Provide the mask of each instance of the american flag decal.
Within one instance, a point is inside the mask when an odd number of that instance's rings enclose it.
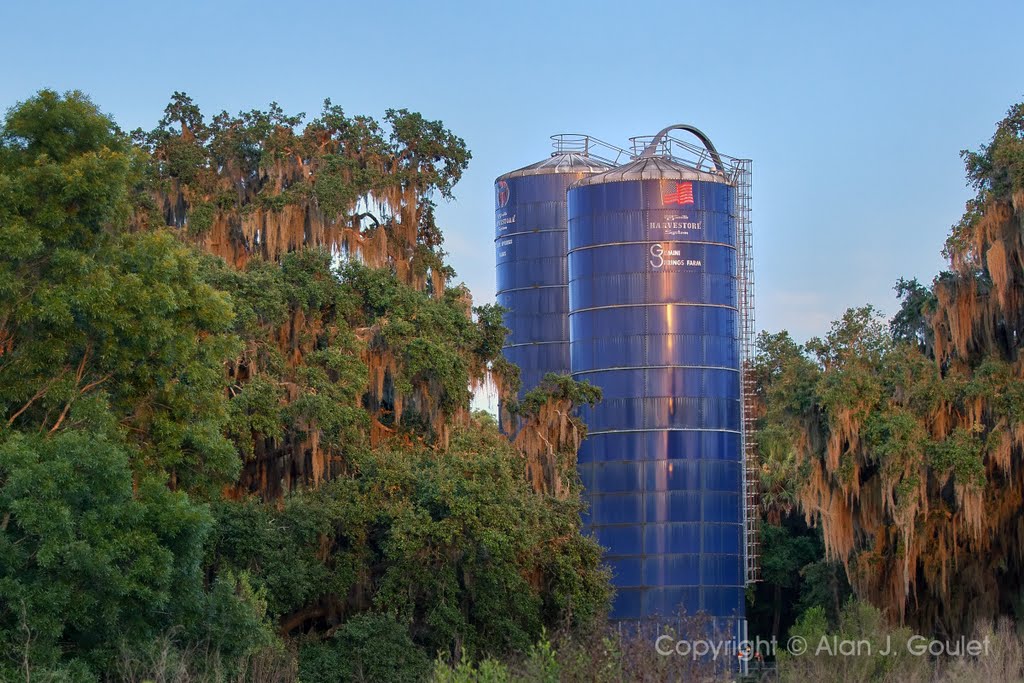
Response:
[[[685,205],[694,203],[694,198],[693,193],[692,182],[677,183],[674,191],[663,195],[663,205],[672,204]]]

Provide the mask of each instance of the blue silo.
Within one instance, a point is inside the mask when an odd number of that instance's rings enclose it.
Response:
[[[566,191],[570,184],[588,175],[612,168],[612,164],[588,154],[589,138],[578,151],[557,151],[547,159],[500,176],[495,181],[496,214],[495,225],[497,303],[507,309],[503,321],[510,331],[503,348],[503,356],[521,369],[522,388],[519,396],[535,387],[548,372],[568,374],[570,370],[567,285]],[[561,143],[561,136],[556,136],[556,145]],[[576,141],[580,136],[564,136]]]
[[[617,591],[612,618],[630,620],[703,611],[714,618],[742,620],[744,612],[745,558],[743,423],[741,384],[741,321],[737,274],[736,185],[723,171],[721,159],[700,132],[686,126],[702,137],[716,163],[703,171],[658,154],[658,138],[633,162],[579,180],[568,190],[569,290],[572,377],[602,387],[604,398],[596,407],[581,411],[589,431],[578,455],[578,467],[590,508],[584,522],[607,552]]]

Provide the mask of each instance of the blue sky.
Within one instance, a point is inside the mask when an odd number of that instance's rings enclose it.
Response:
[[[316,112],[325,96],[352,113],[380,115],[389,107],[405,107],[442,120],[467,141],[474,158],[452,201],[439,209],[450,260],[479,302],[493,301],[493,178],[548,155],[553,132],[584,132],[625,146],[628,136],[650,134],[671,123],[689,122],[705,130],[722,152],[754,159],[754,223],[759,327],[789,330],[801,340],[823,332],[845,308],[870,302],[891,314],[896,305],[891,285],[901,276],[930,279],[944,266],[939,252],[950,225],[958,220],[969,195],[957,151],[985,143],[1008,108],[1024,98],[1020,45],[1024,2],[557,2],[202,3],[183,0],[174,3],[74,2],[3,3],[0,14],[6,37],[0,44],[0,107],[8,107],[42,87],[84,90],[125,128],[154,125],[173,90],[186,90],[208,114],[260,107],[275,99],[288,111]]]

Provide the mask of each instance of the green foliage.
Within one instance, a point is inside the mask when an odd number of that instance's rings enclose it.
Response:
[[[208,494],[237,474],[238,460],[222,432],[227,415],[221,364],[235,351],[235,341],[228,333],[233,311],[227,297],[203,282],[199,256],[165,232],[123,233],[117,228],[127,215],[130,187],[137,177],[133,153],[114,125],[77,92],[61,97],[46,91],[11,111],[3,126],[0,176],[0,222],[5,224],[0,254],[0,428],[55,430],[72,426],[116,430],[138,447],[145,466],[172,474],[178,485]],[[61,127],[51,132],[43,124]]]
[[[892,318],[890,322],[890,330],[895,342],[912,342],[924,347],[931,343],[931,329],[927,322],[927,315],[936,307],[936,299],[931,289],[920,284],[916,278],[909,280],[900,278],[894,287],[898,297],[901,301],[900,309]]]
[[[964,163],[968,182],[976,189],[977,195],[968,201],[965,213],[961,220],[953,226],[944,246],[943,255],[952,260],[964,261],[966,256],[973,256],[973,262],[978,263],[982,255],[973,253],[974,247],[972,236],[990,201],[1009,201],[1014,193],[1024,189],[1024,103],[1018,103],[1009,109],[1005,118],[998,123],[991,141],[978,151],[961,150],[960,155]]]
[[[854,426],[865,461],[878,468],[886,486],[900,487],[909,494],[916,484],[916,470],[924,461],[942,478],[952,474],[960,484],[984,485],[984,439],[959,428],[937,443],[931,438],[927,424],[943,400],[963,407],[980,395],[993,402],[997,414],[1011,420],[1024,415],[1024,392],[1014,380],[1008,364],[991,358],[983,362],[968,382],[955,372],[943,376],[933,361],[921,354],[918,345],[893,340],[874,308],[866,307],[847,311],[824,339],[813,339],[803,348],[791,341],[787,333],[761,335],[753,371],[759,395],[764,397],[766,410],[757,435],[762,461],[764,493],[768,495],[767,510],[779,500],[788,513],[796,492],[780,485],[780,481],[799,486],[799,473],[794,481],[794,439],[821,415],[827,418],[829,430],[845,429],[844,419]],[[905,503],[909,496],[897,496],[897,506]]]
[[[123,141],[118,140],[116,124],[102,114],[82,91],[71,91],[62,96],[53,90],[45,89],[40,91],[32,98],[13,107],[6,116],[2,143],[5,149],[13,147],[33,158],[46,158],[58,163],[83,155],[94,153],[104,148],[116,151],[125,151]],[[117,139],[116,145],[110,144]]]
[[[43,665],[80,658],[100,672],[109,666],[120,642],[139,647],[170,626],[184,625],[196,639],[214,637],[221,642],[242,643],[259,633],[262,623],[260,606],[233,591],[214,590],[208,597],[203,587],[202,548],[212,524],[209,512],[151,477],[143,479],[134,492],[127,451],[103,437],[70,430],[51,438],[14,435],[0,447],[0,593],[0,641],[7,661],[25,658]]]
[[[842,608],[837,629],[831,629],[823,608],[815,607],[804,612],[790,631],[791,644],[795,638],[806,645],[806,651],[796,656],[782,649],[778,657],[779,680],[784,681],[827,680],[838,681],[882,681],[927,680],[931,678],[931,664],[928,658],[911,654],[908,643],[914,635],[910,628],[891,628],[880,611],[869,604],[852,599]]]
[[[561,375],[554,373],[548,373],[537,386],[527,392],[517,405],[511,405],[510,409],[513,413],[525,416],[535,414],[540,408],[551,400],[558,401],[567,401],[576,406],[588,405],[593,406],[602,399],[602,393],[600,387],[595,387],[587,381],[579,382],[566,375]]]
[[[463,140],[445,129],[440,121],[427,120],[419,114],[403,109],[388,109],[384,118],[392,128],[391,140],[397,149],[402,149],[400,169],[396,175],[399,180],[411,179],[415,184],[425,187],[435,185],[445,198],[452,198],[452,189],[468,166],[471,156]]]
[[[264,649],[278,644],[277,636],[266,617],[268,604],[266,592],[263,588],[255,588],[247,572],[225,571],[216,576],[207,596],[197,639],[204,643],[226,663],[229,670],[236,667],[248,657]]]
[[[212,204],[207,202],[203,202],[192,205],[188,220],[188,230],[190,235],[195,236],[200,236],[207,232],[212,226],[216,216],[217,208]]]
[[[819,368],[807,356],[802,346],[796,343],[786,331],[773,334],[763,331],[757,337],[756,350],[752,371],[756,394],[764,400],[768,417],[778,423],[788,416],[805,414],[812,407],[815,387],[819,376]]]
[[[434,683],[511,683],[513,678],[507,666],[500,661],[488,657],[476,664],[467,657],[463,657],[455,666],[450,666],[440,657],[435,662],[430,681]]]
[[[256,445],[268,443],[289,444],[316,432],[322,447],[340,450],[360,445],[368,419],[361,405],[368,374],[360,356],[362,346],[348,322],[358,308],[357,294],[339,278],[328,253],[318,249],[287,254],[278,265],[253,259],[242,272],[213,261],[204,264],[207,280],[230,295],[237,314],[233,331],[241,341],[243,352],[235,363],[227,428],[237,447],[250,459],[254,458]],[[298,320],[294,347],[287,357],[279,346],[279,329]]]
[[[503,323],[503,315],[507,310],[493,303],[473,308],[477,318],[477,324],[480,330],[480,338],[475,352],[482,358],[498,358],[508,332]]]
[[[997,124],[997,129],[991,141],[978,152],[964,150],[960,153],[965,165],[967,175],[969,180],[979,192],[979,196],[993,195],[999,198],[1007,198],[1012,193],[1024,188],[1024,104],[1017,104],[1010,108],[1005,118]]]
[[[595,621],[610,597],[598,547],[578,534],[578,504],[535,496],[524,480],[519,459],[499,433],[472,430],[457,434],[448,453],[363,453],[356,458],[356,474],[286,498],[283,509],[254,501],[220,503],[216,510],[218,520],[213,562],[220,570],[248,571],[258,585],[265,586],[271,613],[300,624],[309,605],[343,605],[349,595],[409,624],[415,641],[428,651],[447,650],[459,642],[473,653],[500,653],[530,646],[543,627],[570,619],[581,625]]]
[[[1013,365],[997,357],[989,356],[982,359],[967,382],[957,387],[962,390],[964,399],[983,398],[996,419],[1002,419],[1011,424],[1019,424],[1024,422],[1024,385],[1017,376]]]
[[[748,591],[748,618],[751,632],[766,637],[782,637],[799,614],[813,606],[819,606],[828,613],[831,623],[837,623],[839,608],[851,592],[842,566],[826,560],[820,529],[808,527],[798,506],[801,487],[805,485],[806,471],[804,455],[797,449],[808,423],[815,424],[824,402],[823,391],[834,397],[845,380],[846,363],[855,359],[848,347],[860,345],[858,339],[837,324],[829,338],[813,342],[817,358],[813,360],[807,348],[796,343],[786,331],[774,334],[763,332],[758,337],[755,358],[751,368],[757,397],[763,402],[763,416],[759,420],[756,434],[760,461],[760,506],[762,516],[760,562],[763,581]],[[872,334],[874,346],[885,348],[885,342],[878,337],[882,332],[869,310],[851,311],[844,320]],[[827,371],[833,373],[828,382],[822,380]],[[857,368],[857,372],[871,374],[871,370]],[[831,370],[822,370],[827,361]]]
[[[879,464],[887,480],[897,478],[911,465],[919,465],[922,452],[928,441],[928,435],[924,427],[911,411],[900,407],[893,407],[888,410],[874,412],[865,419],[862,435],[871,461]]]
[[[376,523],[389,530],[380,543],[380,552],[387,560],[374,601],[379,607],[414,619],[416,636],[432,650],[450,647],[458,638],[470,652],[501,652],[530,646],[544,622],[544,603],[548,585],[564,583],[564,572],[581,575],[580,588],[575,594],[582,617],[594,609],[592,584],[602,585],[597,553],[580,556],[573,545],[551,545],[576,525],[531,493],[510,450],[495,443],[463,450],[464,442],[451,455],[408,463],[408,459],[375,456],[363,465],[363,474],[373,480],[396,482],[401,488],[373,508],[380,510]],[[416,503],[412,508],[404,501],[407,495]],[[549,618],[565,616],[558,609]],[[530,585],[529,576],[535,576],[539,583]]]
[[[824,339],[814,338],[808,342],[807,349],[816,359],[823,371],[814,390],[818,401],[834,420],[844,411],[853,410],[858,417],[866,415],[867,409],[883,399],[883,387],[880,380],[880,370],[883,359],[893,344],[880,313],[870,306],[847,310],[841,320],[834,322],[829,333]]]
[[[472,410],[472,416],[473,420],[481,429],[489,431],[498,431],[499,427],[497,419],[493,414],[485,410],[477,409]]]
[[[951,472],[959,483],[974,486],[985,486],[985,468],[983,458],[983,441],[976,435],[962,428],[957,428],[946,440],[930,445],[928,453],[929,464],[939,476],[948,476]]]
[[[485,367],[498,353],[507,330],[501,326],[499,309],[487,306],[478,308],[476,321],[468,317],[459,290],[451,289],[440,300],[404,285],[391,273],[382,269],[372,269],[356,262],[348,262],[341,269],[338,276],[354,304],[349,310],[347,321],[353,328],[377,327],[389,353],[401,361],[393,378],[396,393],[409,394],[416,385],[428,387],[439,408],[448,413],[468,405],[471,371]]]
[[[545,632],[539,640],[530,648],[523,667],[525,676],[528,680],[540,683],[560,683],[560,667],[554,646],[548,638]]]
[[[820,541],[812,535],[795,535],[783,527],[767,524],[761,528],[761,538],[763,550],[761,558],[761,572],[763,580],[772,586],[791,587],[799,580],[799,571],[809,563],[822,556],[823,552]]]
[[[835,624],[839,605],[849,587],[835,565],[826,560],[815,534],[813,554],[792,562],[809,533],[788,517],[798,503],[816,500],[820,480],[810,477],[816,466],[834,495],[847,496],[853,490],[882,492],[879,499],[859,500],[858,505],[878,505],[882,509],[854,511],[854,534],[864,519],[876,519],[897,541],[880,547],[857,539],[846,561],[870,573],[877,562],[898,561],[906,541],[921,543],[921,530],[935,520],[934,510],[952,515],[964,502],[959,493],[941,491],[950,482],[975,494],[990,486],[991,473],[986,471],[986,456],[1003,445],[1006,434],[997,429],[954,427],[942,438],[935,437],[935,416],[951,409],[967,414],[986,404],[990,420],[1019,425],[1024,396],[1010,364],[994,357],[982,358],[976,368],[943,368],[927,355],[921,317],[934,302],[930,292],[913,283],[903,283],[909,298],[917,301],[887,330],[871,307],[849,310],[826,337],[799,347],[784,334],[762,336],[753,370],[759,393],[766,402],[758,436],[761,465],[762,510],[771,523],[782,521],[782,528],[766,528],[761,563],[767,585],[776,589],[774,596],[761,585],[753,592],[752,626],[765,632],[768,604],[823,608]],[[793,617],[792,607],[774,608],[774,632]],[[840,529],[851,520],[830,519]],[[873,529],[865,536],[874,537],[881,532]]]
[[[837,623],[839,609],[851,592],[841,565],[825,560],[825,550],[819,529],[807,527],[803,520],[795,514],[782,517],[779,524],[763,523],[760,532],[760,566],[762,581],[749,590],[747,617],[751,633],[759,634],[763,638],[781,638],[801,613],[813,607],[822,607],[832,624]]]
[[[805,355],[804,349],[793,340],[786,331],[775,334],[760,332],[756,345],[756,354],[750,369],[753,381],[755,394],[764,405],[764,415],[758,422],[756,436],[760,461],[760,489],[762,514],[772,523],[780,523],[781,518],[791,513],[797,503],[797,494],[800,482],[797,469],[796,441],[799,433],[799,424],[792,416],[809,413],[815,401],[814,393],[821,369]]]
[[[57,246],[94,247],[103,231],[127,216],[131,183],[136,177],[136,157],[111,120],[100,113],[84,94],[75,90],[62,96],[50,90],[44,90],[9,111],[0,130],[0,222],[5,226],[2,253],[22,258],[43,254]]]
[[[853,593],[844,569],[840,563],[826,559],[823,555],[823,546],[819,537],[819,552],[816,560],[804,565],[800,570],[800,593],[798,602],[793,606],[793,614],[798,615],[814,608],[819,608],[823,610],[829,625],[838,625],[842,607],[849,600]]]
[[[267,377],[259,376],[252,379],[237,390],[230,404],[230,412],[229,431],[241,451],[248,457],[254,457],[255,438],[281,439],[284,435],[284,426],[281,405],[285,399],[284,388]]]
[[[368,613],[350,618],[328,641],[307,644],[300,649],[300,676],[303,683],[342,683],[350,681],[373,683],[412,683],[423,680],[430,667],[430,661],[424,652],[413,643],[407,628],[390,617],[382,614]]]
[[[366,541],[362,534],[371,513],[360,508],[355,488],[343,479],[316,490],[288,496],[282,508],[255,500],[222,501],[213,508],[216,522],[210,560],[217,573],[227,571],[248,572],[267,597],[269,615],[278,618],[297,612],[327,593],[345,597],[356,581],[360,546]],[[326,558],[321,554],[321,539],[332,539],[340,548]],[[344,552],[345,548],[354,549],[351,554]]]

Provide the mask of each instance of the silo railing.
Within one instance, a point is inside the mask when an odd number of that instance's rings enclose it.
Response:
[[[563,133],[550,136],[554,149],[553,155],[569,153],[575,153],[594,158],[616,166],[632,159],[634,155],[630,151],[586,134]]]
[[[654,154],[667,157],[674,161],[704,172],[717,172],[714,157],[716,153],[722,162],[722,171],[731,184],[737,185],[745,168],[749,170],[750,160],[737,158],[712,151],[701,145],[670,135],[664,135],[659,140],[657,135],[630,137],[632,155],[639,156],[656,141]]]

